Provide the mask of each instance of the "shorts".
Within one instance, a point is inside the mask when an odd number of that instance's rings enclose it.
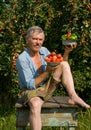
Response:
[[[25,106],[29,100],[34,97],[39,97],[46,102],[47,101],[52,97],[53,93],[56,89],[58,85],[59,82],[55,80],[52,78],[50,78],[47,83],[42,86],[37,88],[33,90],[27,90],[27,89],[22,91],[20,95],[21,95],[22,101]]]

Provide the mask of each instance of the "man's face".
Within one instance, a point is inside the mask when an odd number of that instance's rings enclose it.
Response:
[[[32,34],[30,38],[26,40],[28,46],[30,50],[35,51],[35,52],[39,51],[44,41],[44,34],[42,33],[38,33],[36,32]]]

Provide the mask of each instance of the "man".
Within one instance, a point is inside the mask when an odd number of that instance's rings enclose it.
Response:
[[[78,104],[86,108],[90,108],[90,106],[83,101],[76,93],[74,88],[74,84],[71,72],[70,67],[67,61],[69,53],[76,45],[70,47],[66,47],[63,57],[64,59],[65,60],[55,67],[50,67],[46,62],[44,59],[46,56],[50,54],[50,53],[47,48],[46,48],[42,46],[45,38],[43,30],[39,27],[38,26],[34,26],[30,28],[29,28],[26,35],[26,43],[27,47],[19,56],[17,60],[16,65],[18,72],[18,76],[20,84],[22,100],[23,100],[24,104],[28,104],[30,108],[30,117],[31,129],[34,130],[41,130],[42,125],[41,124],[41,115],[40,117],[41,110],[43,103],[49,99],[50,98],[57,87],[58,83],[60,83],[61,82],[66,89],[68,93],[70,98],[68,102],[72,104]]]

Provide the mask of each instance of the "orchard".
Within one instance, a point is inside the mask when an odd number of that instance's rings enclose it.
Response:
[[[33,25],[37,25],[41,27],[42,27],[45,32],[45,39],[44,46],[46,46],[52,53],[55,49],[56,50],[58,54],[62,54],[64,50],[64,46],[62,44],[62,39],[61,39],[63,34],[68,34],[68,32],[75,33],[77,37],[77,44],[78,44],[76,49],[70,53],[69,59],[69,63],[71,67],[74,79],[75,85],[76,90],[80,96],[89,102],[91,98],[90,94],[91,90],[91,5],[90,0],[57,0],[56,1],[52,0],[1,0],[0,3],[0,76],[0,99],[1,103],[7,102],[8,99],[12,102],[16,99],[19,92],[19,84],[17,78],[17,73],[15,65],[16,65],[16,60],[19,54],[23,51],[26,46],[25,42],[25,38],[26,32],[29,27]],[[59,90],[56,94],[60,94]]]

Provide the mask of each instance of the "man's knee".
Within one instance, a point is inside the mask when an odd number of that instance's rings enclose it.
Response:
[[[69,63],[66,61],[64,61],[60,63],[62,69],[68,68],[69,70],[70,68]]]
[[[40,110],[42,106],[43,102],[42,99],[38,98],[40,97],[35,97],[31,99],[30,98],[28,105],[29,103],[29,106],[31,110],[36,110],[34,111],[39,110]]]

